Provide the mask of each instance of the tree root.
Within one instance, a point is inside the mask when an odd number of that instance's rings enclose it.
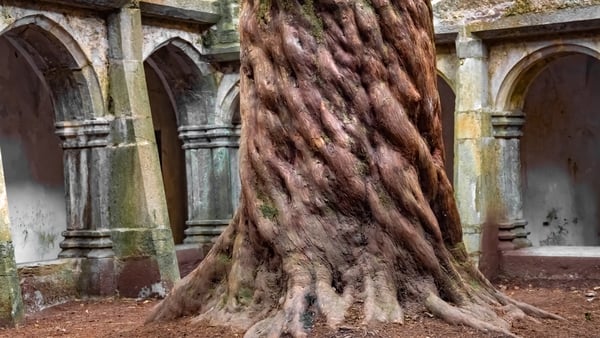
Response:
[[[492,311],[481,311],[488,309],[486,306],[474,305],[457,307],[449,304],[433,293],[429,294],[425,301],[425,305],[430,312],[439,318],[451,324],[468,326],[483,332],[494,332],[503,334],[510,337],[518,337],[510,331],[511,323],[517,320],[526,319],[538,323],[540,322],[535,318],[546,318],[558,320],[564,320],[564,318],[540,309],[531,305],[514,300],[497,291],[495,295],[502,306],[498,309],[502,316],[497,315]]]
[[[462,324],[484,332],[495,332],[503,334],[510,337],[518,337],[508,330],[511,325],[497,316],[495,320],[489,321],[480,320],[477,315],[463,308],[455,307],[447,303],[432,293],[426,298],[425,305],[428,310],[436,316],[451,324],[458,325]]]

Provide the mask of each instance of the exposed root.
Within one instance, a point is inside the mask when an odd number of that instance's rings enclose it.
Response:
[[[500,292],[496,292],[497,298],[504,304],[511,304],[515,306],[521,310],[526,314],[532,317],[553,319],[556,320],[565,320],[565,318],[555,314],[548,312],[536,307],[526,303],[520,302],[509,297]]]
[[[478,318],[478,315],[464,309],[450,305],[432,293],[425,299],[425,304],[429,311],[443,320],[451,324],[468,326],[484,332],[495,332],[503,334],[510,337],[518,337],[508,330],[508,323],[497,317],[496,320],[490,321],[484,321]]]
[[[404,323],[404,313],[397,300],[396,292],[394,286],[389,284],[390,279],[385,277],[385,272],[381,272],[372,279],[366,278],[364,285],[365,290],[364,293],[364,324],[371,324],[375,322],[384,323]]]

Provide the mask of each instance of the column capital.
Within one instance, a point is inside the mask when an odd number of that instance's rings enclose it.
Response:
[[[523,112],[519,110],[515,110],[513,111],[507,111],[491,112],[491,119],[493,130],[493,134],[495,138],[506,139],[519,138],[523,135],[522,128],[525,121],[525,116]]]
[[[218,148],[233,148],[239,146],[240,129],[238,125],[227,125],[190,125],[178,127],[179,137],[183,142],[182,149]]]
[[[458,59],[473,58],[477,58],[482,59],[488,57],[488,52],[487,47],[481,39],[470,36],[459,35],[458,39],[455,42],[455,46]]]
[[[55,133],[61,138],[63,149],[92,148],[97,147],[103,147],[108,145],[108,136],[110,133],[110,124],[108,120],[102,119],[94,119],[92,120],[79,120],[63,121],[55,123]]]

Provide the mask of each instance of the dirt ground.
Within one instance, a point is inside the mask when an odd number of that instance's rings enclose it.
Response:
[[[189,317],[174,322],[159,324],[143,325],[144,318],[157,301],[110,298],[108,299],[82,300],[55,306],[34,314],[28,315],[25,325],[12,329],[0,329],[0,337],[170,337],[242,337],[243,333],[206,325],[191,325]],[[563,316],[566,321],[543,320],[538,323],[530,321],[520,321],[513,324],[513,332],[523,337],[600,337],[600,281],[572,281],[566,282],[550,281],[528,282],[503,280],[495,284],[516,299],[527,302]],[[371,337],[431,337],[501,337],[493,334],[486,334],[463,327],[450,326],[435,318],[425,311],[408,318],[404,325],[386,325],[366,328],[359,325],[343,327],[333,332],[321,323],[317,323],[310,336],[320,338],[329,337],[336,338]],[[360,318],[356,317],[355,321],[360,323]]]

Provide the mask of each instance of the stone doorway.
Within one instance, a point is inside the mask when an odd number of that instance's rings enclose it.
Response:
[[[455,103],[456,97],[454,92],[446,80],[443,79],[439,74],[437,77],[437,85],[440,98],[442,119],[444,148],[445,152],[445,166],[446,172],[451,183],[454,183],[454,123]]]
[[[62,151],[59,138],[54,134],[54,110],[51,94],[38,71],[28,62],[26,54],[5,37],[0,36],[0,144],[7,188],[12,238],[14,244],[17,263],[55,259],[61,250],[62,233],[66,228],[67,219],[66,212]]]
[[[170,224],[175,244],[183,244],[187,207],[185,156],[182,147],[182,143],[178,136],[178,126],[176,112],[171,95],[165,86],[160,74],[146,61],[144,67],[154,127],[166,198]]]
[[[525,120],[521,142],[521,153],[523,196],[523,214],[528,223],[527,229],[530,233],[528,237],[533,246],[600,246],[600,216],[598,212],[600,200],[600,154],[597,149],[600,141],[600,62],[594,57],[579,53],[553,57],[532,81],[526,92],[523,109]]]

